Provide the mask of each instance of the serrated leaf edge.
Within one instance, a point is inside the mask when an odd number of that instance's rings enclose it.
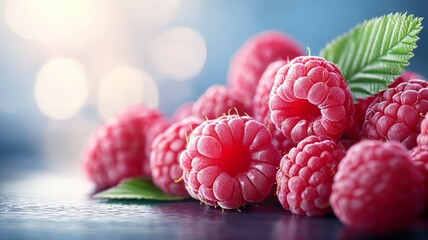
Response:
[[[383,89],[397,77],[401,74],[405,67],[409,65],[409,61],[414,55],[412,51],[417,47],[416,43],[419,38],[417,35],[422,29],[422,17],[416,17],[412,14],[408,16],[407,13],[398,13],[385,15],[368,20],[363,21],[347,32],[337,37],[330,42],[321,50],[320,55],[328,60],[339,59],[335,64],[338,65],[349,84],[355,98],[361,95],[365,96],[373,94]],[[397,21],[402,18],[402,24],[395,24],[393,33],[386,31],[387,34],[392,35],[397,31],[396,29],[405,23],[412,17],[413,21],[409,22],[407,34],[401,37],[397,42],[396,46],[383,50],[378,59],[372,59],[371,62],[364,64],[362,69],[347,69],[342,66],[352,66],[349,61],[355,61],[355,50],[350,49],[347,51],[353,53],[341,58],[335,56],[339,54],[328,50],[336,45],[338,49],[351,48],[355,48],[356,42],[345,38],[354,34],[358,36],[358,31],[362,31],[363,27],[368,28],[373,32],[373,27],[386,29],[389,26],[384,26],[385,20],[387,25],[391,24],[391,21]],[[397,66],[384,67],[390,72],[385,72],[378,74],[384,76],[391,75],[386,79],[379,79],[380,83],[375,86],[373,80],[375,75],[375,66],[372,66],[376,60],[384,64],[389,61]],[[398,61],[386,53],[394,50],[392,49],[403,44],[408,44],[408,51],[403,53],[402,61]],[[359,48],[357,55],[366,58],[360,61],[366,61],[371,58],[377,44],[372,44],[370,48]],[[353,85],[360,85],[365,82],[361,80],[361,75],[365,74],[369,76],[367,82],[373,83],[366,86],[369,90]],[[376,35],[366,34],[361,35],[365,42],[365,38],[371,38],[366,41],[376,41],[379,37],[379,30]],[[393,54],[397,56],[401,53],[397,51]],[[367,53],[361,55],[362,50]],[[393,69],[403,69],[395,71]],[[371,76],[367,74],[373,72]],[[414,39],[408,41],[405,39]],[[369,40],[374,38],[376,40]],[[349,72],[351,70],[354,72]]]

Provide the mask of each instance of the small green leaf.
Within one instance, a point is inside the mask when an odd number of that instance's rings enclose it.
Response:
[[[348,83],[353,94],[356,99],[364,98],[383,90],[401,74],[409,63],[410,58],[414,56],[413,51],[417,46],[416,43],[419,38],[418,35],[422,28],[422,18],[413,16],[406,13],[396,13],[368,20],[357,26],[347,33],[330,42],[319,54],[327,60],[337,64]]]
[[[106,190],[99,193],[94,196],[95,198],[108,199],[127,199],[148,200],[152,200],[171,201],[187,199],[185,198],[187,197],[173,196],[165,194],[162,190],[155,186],[152,181],[147,179],[141,178],[133,178],[122,181],[119,185]]]

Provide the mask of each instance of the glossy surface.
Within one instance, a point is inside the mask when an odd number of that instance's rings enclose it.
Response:
[[[34,175],[22,174],[28,176],[23,180],[7,180],[3,175],[1,179],[0,198],[0,239],[338,239],[369,238],[370,236],[348,230],[332,215],[321,218],[311,218],[292,215],[281,208],[279,204],[263,204],[239,210],[225,210],[210,208],[192,200],[173,202],[139,201],[110,201],[89,199],[86,194],[87,185],[77,179],[63,177],[44,173]],[[428,233],[428,222],[426,219],[415,224],[410,231],[398,233],[388,237],[407,239],[427,239]]]

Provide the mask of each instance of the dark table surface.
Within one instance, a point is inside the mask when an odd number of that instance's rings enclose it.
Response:
[[[351,230],[342,225],[334,215],[324,217],[312,218],[293,215],[282,209],[279,204],[261,204],[257,206],[249,206],[241,211],[216,209],[201,205],[198,201],[190,200],[174,202],[144,201],[124,201],[98,200],[88,197],[89,190],[88,184],[78,177],[66,177],[62,175],[44,171],[35,173],[15,173],[3,169],[0,179],[0,239],[377,239],[381,238],[390,239],[428,239],[428,216],[417,222],[407,231],[395,233],[388,236],[372,236]]]

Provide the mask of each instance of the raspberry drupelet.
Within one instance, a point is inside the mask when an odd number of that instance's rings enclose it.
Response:
[[[346,129],[352,126],[353,122],[354,107],[352,94],[346,81],[338,68],[335,64],[320,57],[312,56],[302,56],[294,59],[278,70],[272,90],[270,95],[269,104],[272,120],[278,129],[280,129],[285,136],[290,139],[296,144],[308,136],[313,135],[319,136],[324,135],[331,137],[334,140],[338,140]]]
[[[141,176],[151,179],[150,160],[151,145],[154,138],[168,127],[169,123],[167,119],[160,110],[143,105],[134,105],[125,109],[115,117],[103,125],[91,136],[89,140],[83,156],[83,165],[85,172],[88,177],[96,186],[97,190],[105,189],[116,185],[121,181],[127,178]]]
[[[183,177],[186,188],[191,196],[210,206],[219,206],[224,209],[234,209],[252,203],[261,202],[270,192],[275,182],[275,176],[280,158],[280,152],[273,146],[271,135],[264,125],[248,116],[229,115],[213,120],[207,120],[194,129],[187,146],[180,156],[180,165],[183,170]]]
[[[403,145],[394,141],[362,140],[350,148],[345,156],[339,164],[332,187],[330,202],[335,215],[348,227],[365,231],[377,233],[383,233],[405,229],[420,216],[424,209],[425,193],[422,176],[411,162],[408,150]]]
[[[195,128],[205,120],[194,116],[184,118],[173,124],[155,138],[152,145],[152,149],[150,159],[150,164],[152,173],[152,177],[154,184],[163,190],[167,194],[179,196],[188,196],[188,192],[185,188],[183,181],[177,181],[182,178],[183,172],[179,164],[179,157],[181,152],[185,150],[187,142],[186,137],[190,135],[194,128]]]
[[[276,176],[277,184],[277,196],[284,209],[291,211],[294,214],[312,216],[321,216],[327,213],[331,212],[329,201],[334,174],[336,173],[339,162],[345,156],[346,152],[345,148],[338,144],[330,138],[326,136],[309,136],[303,140],[287,154],[281,159],[280,166]]]

